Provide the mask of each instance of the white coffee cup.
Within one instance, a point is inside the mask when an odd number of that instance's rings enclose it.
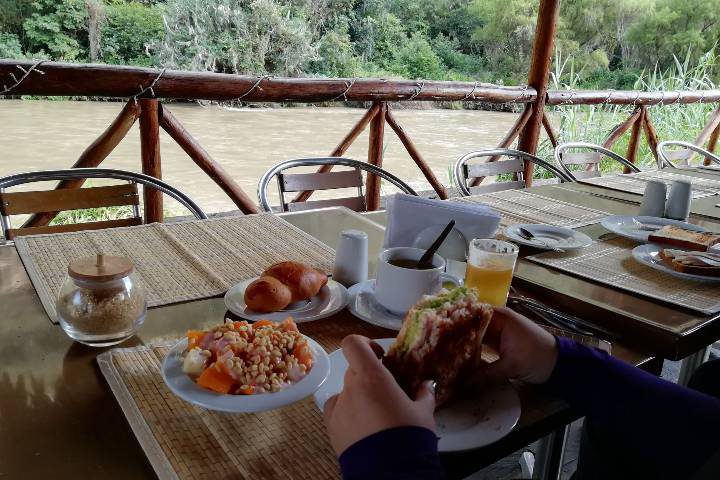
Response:
[[[640,216],[662,217],[665,213],[667,187],[665,183],[658,181],[648,181],[644,193],[639,212]]]
[[[433,258],[432,268],[422,270],[400,267],[388,262],[392,260],[399,259],[412,260],[416,262],[421,258],[426,250],[409,247],[396,247],[383,250],[378,256],[377,275],[374,291],[376,301],[386,309],[396,314],[404,314],[425,295],[437,293],[442,288],[442,280],[441,275],[445,267],[445,260],[436,253]]]

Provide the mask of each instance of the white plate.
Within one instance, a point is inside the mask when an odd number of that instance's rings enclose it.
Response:
[[[308,374],[299,381],[278,392],[250,395],[238,395],[222,394],[210,391],[198,385],[187,375],[182,370],[182,360],[181,356],[187,345],[187,339],[183,339],[170,350],[164,359],[162,367],[163,379],[172,392],[179,397],[188,402],[207,409],[235,413],[252,413],[280,408],[301,400],[315,393],[328,377],[330,369],[330,361],[328,355],[320,345],[305,335],[313,356],[313,365]]]
[[[633,221],[635,219],[640,222],[647,225],[657,225],[660,227],[667,225],[674,225],[692,231],[703,232],[706,230],[701,227],[682,221],[664,218],[644,216],[610,216],[605,218],[601,221],[601,225],[608,230],[621,236],[635,241],[644,243],[648,242],[648,237],[652,231],[639,229]]]
[[[515,426],[520,418],[521,406],[518,394],[509,383],[489,386],[475,397],[451,403],[434,412],[438,430],[437,434],[440,438],[438,446],[440,452],[455,452],[479,448],[493,443],[508,434]],[[322,412],[325,401],[342,390],[344,377],[348,364],[340,348],[330,355],[331,372],[326,382],[314,394],[315,403]],[[375,340],[386,350],[395,340],[394,338]]]
[[[646,244],[635,247],[632,252],[634,258],[641,263],[655,269],[677,277],[694,281],[709,282],[720,283],[720,277],[715,277],[691,274],[681,272],[677,271],[666,265],[660,256],[660,253],[664,247],[656,244]]]
[[[388,310],[376,301],[374,291],[375,279],[370,279],[354,285],[348,291],[350,299],[347,307],[351,313],[358,318],[368,323],[392,330],[399,331],[405,315],[398,315]],[[460,285],[461,281],[452,275],[446,273],[442,273],[441,278],[443,282],[449,281]]]
[[[341,310],[347,305],[349,297],[347,290],[342,284],[330,279],[317,295],[308,300],[294,303],[279,312],[265,313],[255,312],[247,307],[244,300],[244,294],[248,285],[259,277],[255,277],[241,282],[229,289],[224,298],[227,309],[234,314],[241,318],[253,321],[264,319],[275,321],[282,321],[290,315],[296,323],[312,321],[328,317]]]
[[[589,246],[593,243],[592,239],[585,234],[568,228],[542,224],[522,224],[509,226],[504,229],[505,236],[517,243],[542,249],[550,249],[554,247],[560,248],[567,251],[575,250]],[[528,240],[519,235],[519,228],[524,228],[534,235],[535,239]]]

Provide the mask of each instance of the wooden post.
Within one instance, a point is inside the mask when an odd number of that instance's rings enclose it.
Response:
[[[720,125],[718,125],[710,136],[707,147],[707,150],[714,153],[720,136]],[[710,159],[705,158],[704,165],[710,165],[711,163]]]
[[[375,103],[352,128],[351,130],[335,148],[329,155],[331,157],[339,157],[343,155],[359,135],[376,115],[380,109],[380,104]],[[307,200],[314,191],[303,191],[298,193],[292,202],[302,202]],[[317,171],[317,173],[325,173],[331,171],[334,165],[322,165]]]
[[[385,102],[379,102],[379,111],[373,118],[370,124],[368,158],[368,163],[382,168],[382,164],[385,117],[387,107]],[[368,173],[366,180],[366,204],[368,211],[378,210],[380,206],[380,187],[381,179],[375,175]]]
[[[519,150],[532,154],[536,154],[547,91],[548,78],[551,62],[560,4],[560,0],[541,0],[537,16],[537,23],[530,69],[528,77],[528,85],[536,90],[537,94],[534,103],[534,110],[520,136],[518,146]],[[534,165],[530,162],[525,162],[524,177],[528,187],[532,184]]]
[[[639,110],[639,114],[632,125],[632,129],[626,154],[626,158],[632,163],[636,163],[636,156],[640,141],[640,136],[645,113],[644,109]],[[623,174],[631,173],[631,170],[627,167],[623,167]],[[634,114],[631,119],[635,116]]]
[[[693,143],[699,147],[702,147],[711,135],[714,135],[717,129],[720,128],[720,106],[711,113],[707,123],[697,137]],[[696,154],[697,152],[691,151],[688,160],[688,164]],[[710,164],[709,159],[705,158],[703,163],[706,165]]]
[[[659,165],[659,159],[657,145],[658,147],[658,138],[657,133],[652,122],[645,106],[643,106],[643,116],[642,114],[643,122],[643,126],[648,144],[649,147]]]
[[[92,168],[96,167],[109,155],[125,136],[140,114],[140,109],[137,103],[131,100],[124,106],[122,110],[107,129],[89,146],[84,150],[72,168]],[[22,228],[45,226],[56,216],[58,212],[45,212],[32,215],[23,225]],[[75,180],[64,180],[59,182],[55,189],[80,188],[85,182],[85,178]]]
[[[248,195],[242,189],[227,171],[218,163],[209,154],[183,126],[171,112],[170,110],[160,105],[159,111],[160,119],[160,125],[187,154],[233,201],[240,210],[246,214],[259,213],[259,209]]]
[[[447,192],[445,187],[437,178],[430,167],[424,160],[412,141],[395,119],[388,106],[385,112],[385,118],[387,122],[391,127],[405,147],[408,153],[422,172],[437,194],[440,199],[444,200],[448,198]]]
[[[611,149],[612,147],[622,136],[630,127],[636,124],[641,115],[642,111],[640,107],[637,107],[633,112],[629,118],[619,124],[616,127],[615,126],[602,145],[604,148]]]
[[[557,135],[554,131],[547,115],[543,110],[542,123],[544,128],[553,147],[556,148],[559,144]]]
[[[158,179],[162,179],[161,166],[159,132],[159,104],[157,99],[140,99],[140,129],[142,172]],[[144,186],[143,190],[144,198],[144,214],[146,223],[163,222],[163,201],[162,192]]]

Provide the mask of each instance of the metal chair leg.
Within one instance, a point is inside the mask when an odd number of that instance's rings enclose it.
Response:
[[[710,351],[710,347],[708,346],[687,357],[682,360],[678,381],[678,384],[687,386],[692,375],[698,367],[708,360]]]
[[[532,474],[532,479],[553,480],[559,480],[562,470],[564,449],[570,425],[566,425],[543,438],[540,442],[535,457]]]

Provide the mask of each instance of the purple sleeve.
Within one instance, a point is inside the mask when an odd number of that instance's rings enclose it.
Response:
[[[614,358],[599,350],[588,348],[566,338],[557,338],[559,355],[556,366],[547,384],[553,392],[564,399],[579,413],[593,419],[594,425],[601,425],[604,430],[616,438],[618,448],[628,449],[647,461],[666,463],[667,469],[686,473],[698,470],[720,447],[720,399],[668,382]]]
[[[422,427],[412,426],[394,428],[378,432],[358,441],[345,450],[339,458],[342,474],[344,480],[387,479],[400,480],[409,479],[431,480],[444,478],[437,450],[437,438],[432,431]]]

